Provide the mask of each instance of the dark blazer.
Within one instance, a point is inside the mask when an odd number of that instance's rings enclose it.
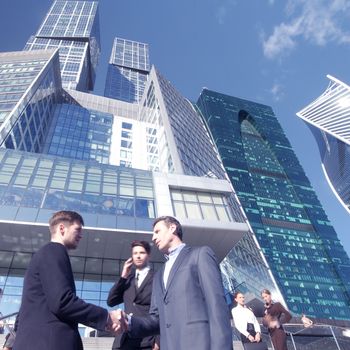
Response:
[[[153,291],[150,312],[147,317],[131,317],[131,336],[139,336],[151,334],[156,334],[160,329],[160,350],[232,350],[232,334],[228,306],[225,301],[224,293],[220,271],[213,252],[210,248],[205,246],[194,248],[185,245],[177,258],[170,272],[166,288],[164,287],[163,278],[164,267],[156,273],[153,283]]]
[[[128,314],[131,313],[136,316],[144,316],[148,315],[150,307],[152,291],[152,285],[154,273],[150,270],[143,281],[139,288],[136,289],[135,282],[135,272],[133,272],[126,278],[121,277],[110,290],[107,301],[108,306],[112,307],[124,303],[124,309]],[[119,349],[123,343],[126,348],[126,341],[132,348],[139,347],[152,347],[154,341],[154,337],[136,338],[130,339],[125,332],[123,335],[116,336],[113,345],[113,349]]]
[[[33,257],[27,269],[24,281],[22,301],[19,316],[18,329],[13,350],[83,350],[82,342],[78,330],[78,322],[96,329],[104,329],[107,323],[108,313],[105,309],[85,302],[77,297],[75,293],[75,287],[72,270],[67,250],[62,244],[51,242],[40,249]]]

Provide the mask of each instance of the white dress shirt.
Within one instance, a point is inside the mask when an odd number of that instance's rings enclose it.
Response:
[[[142,283],[146,277],[148,273],[150,270],[150,266],[147,266],[142,269],[138,270],[138,268],[135,272],[135,278],[136,282],[134,283],[138,286],[136,287],[140,287]]]
[[[248,337],[249,334],[247,330],[247,323],[251,323],[254,324],[254,328],[255,332],[260,333],[261,333],[261,329],[259,324],[254,314],[250,309],[245,306],[241,306],[240,304],[236,304],[238,305],[231,310],[233,311],[231,311],[235,326],[239,332],[243,334],[244,336]]]
[[[168,255],[164,255],[167,260],[165,264],[164,272],[163,277],[164,286],[166,287],[171,268],[172,268],[176,260],[176,259],[181,251],[185,246],[187,244],[183,243],[182,243],[170,251]]]

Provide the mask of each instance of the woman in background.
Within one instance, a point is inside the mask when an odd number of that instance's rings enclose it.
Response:
[[[292,316],[284,307],[281,303],[277,302],[276,303],[272,302],[271,293],[268,289],[264,289],[261,293],[261,295],[265,303],[265,315],[263,319],[263,324],[267,327],[270,334],[273,345],[276,350],[288,350],[287,345],[287,336],[284,330],[282,325],[289,322]]]

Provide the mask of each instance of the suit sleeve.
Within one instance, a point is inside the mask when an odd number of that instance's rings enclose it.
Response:
[[[114,284],[109,293],[107,301],[108,306],[112,307],[120,304],[124,302],[124,293],[128,286],[127,281],[129,280],[120,276],[120,279]]]
[[[108,315],[107,310],[95,305],[87,303],[75,295],[73,275],[69,258],[65,248],[58,245],[56,246],[49,246],[42,251],[42,260],[39,269],[40,279],[49,310],[60,319],[66,322],[81,323],[90,327],[103,330],[106,326]]]
[[[129,335],[133,338],[142,338],[148,336],[154,335],[158,335],[160,331],[159,328],[159,315],[157,303],[156,292],[157,284],[157,280],[159,280],[159,275],[157,274],[153,279],[152,291],[151,304],[148,316],[140,317],[131,317],[131,329]]]
[[[210,338],[211,342],[210,347],[211,350],[224,350],[232,349],[232,333],[229,315],[229,308],[225,301],[224,293],[220,270],[213,252],[209,247],[204,246],[200,248],[198,259],[198,270],[199,278],[207,309],[209,320]]]

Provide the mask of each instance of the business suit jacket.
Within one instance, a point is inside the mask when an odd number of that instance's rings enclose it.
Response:
[[[153,285],[153,291],[150,312],[147,317],[131,317],[131,336],[155,334],[160,330],[160,350],[232,350],[232,334],[228,307],[225,301],[220,271],[213,252],[207,246],[194,248],[185,246],[179,254],[170,272],[166,288],[163,282],[164,267],[155,274]]]
[[[121,277],[110,290],[107,301],[108,306],[112,307],[124,303],[124,309],[128,314],[131,313],[136,316],[144,316],[148,315],[151,301],[153,277],[154,273],[150,269],[139,288],[136,288],[135,283],[135,272],[132,273],[126,278]],[[126,342],[133,346],[133,348],[138,347],[152,347],[154,341],[154,337],[136,338],[131,339],[125,334],[116,336],[113,345],[113,349],[118,349]]]
[[[13,350],[83,350],[82,342],[78,330],[78,322],[93,328],[100,329],[105,329],[108,316],[107,310],[85,302],[75,295],[75,286],[69,257],[66,249],[62,244],[51,242],[40,249],[33,257],[27,269],[24,282],[22,301],[19,316],[18,329]]]

